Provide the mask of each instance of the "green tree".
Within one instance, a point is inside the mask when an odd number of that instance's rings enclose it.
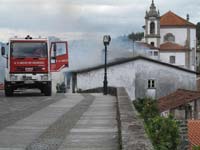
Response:
[[[156,150],[176,150],[179,143],[179,129],[178,124],[170,115],[168,118],[160,117],[161,116],[156,116],[156,117],[150,120],[146,125],[146,129],[147,133],[149,136],[152,142],[155,149]]]
[[[150,98],[146,98],[142,99],[139,99],[135,101],[134,100],[134,104],[136,108],[141,115],[145,122],[152,118],[156,117],[154,116],[159,116],[159,112],[157,108],[157,104],[156,100],[154,100]]]
[[[130,34],[129,33],[128,37],[130,40],[137,41],[141,41],[144,36],[144,32],[140,32],[134,33],[134,32]]]
[[[145,125],[145,129],[148,135],[151,140],[155,150],[176,150],[178,146],[179,142],[179,130],[178,123],[174,120],[172,116],[170,116],[166,118],[160,116],[159,113],[157,105],[157,101],[150,98],[145,98],[143,99],[139,99],[135,101],[134,102],[135,108],[137,109],[141,116],[144,120]]]
[[[192,150],[200,150],[200,146],[194,146],[193,145]]]

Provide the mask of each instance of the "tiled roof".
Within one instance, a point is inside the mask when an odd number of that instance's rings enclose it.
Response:
[[[161,27],[164,26],[180,26],[178,27],[187,26],[194,27],[194,28],[196,27],[195,24],[194,24],[190,22],[185,19],[184,19],[181,17],[170,11],[166,13],[162,16],[161,15],[160,23]]]
[[[160,112],[162,112],[172,109],[176,108],[180,106],[188,103],[198,99],[200,98],[200,92],[187,90],[182,89],[178,89],[178,90],[166,96],[159,98],[158,103],[158,107]]]
[[[200,146],[200,120],[189,120],[188,123],[188,135],[190,147],[191,148],[194,146]]]
[[[143,56],[139,55],[141,56],[138,56],[130,58],[119,59],[118,61],[110,62],[107,64],[107,67],[115,66],[118,65],[134,61],[140,60],[144,60],[150,62],[151,62],[165,66],[171,67],[175,69],[187,72],[194,74],[197,74],[197,72],[193,71],[192,70],[177,66],[164,62],[157,60],[153,59]],[[103,64],[101,65],[95,66],[83,69],[77,70],[70,70],[69,72],[77,74],[75,73],[84,73],[100,69],[104,68],[106,66]]]
[[[182,46],[176,43],[170,42],[166,42],[160,45],[160,51],[186,51],[189,49],[184,46]]]

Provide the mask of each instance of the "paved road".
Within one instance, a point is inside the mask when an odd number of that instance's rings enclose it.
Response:
[[[116,115],[116,106],[115,108],[116,99],[111,96],[105,96],[98,94],[89,95],[91,94],[84,95],[76,94],[62,94],[49,97],[42,96],[37,92],[34,94],[28,93],[24,94],[20,94],[14,97],[6,98],[0,94],[0,102],[4,110],[0,110],[0,150],[72,150],[118,150]],[[5,106],[8,110],[4,108]]]
[[[13,124],[14,123],[19,120],[24,118],[41,109],[65,97],[63,94],[60,94],[54,95],[51,97],[47,97],[42,95],[39,90],[29,90],[22,92],[18,91],[13,97],[6,97],[4,96],[4,92],[0,90],[0,131],[6,127]]]

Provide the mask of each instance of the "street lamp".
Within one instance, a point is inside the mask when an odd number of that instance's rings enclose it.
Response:
[[[104,78],[103,85],[104,95],[107,95],[107,83],[108,85],[107,78],[107,47],[109,44],[111,40],[111,39],[110,35],[106,35],[103,37],[103,41],[105,48],[105,60],[104,71],[105,69],[104,74]]]

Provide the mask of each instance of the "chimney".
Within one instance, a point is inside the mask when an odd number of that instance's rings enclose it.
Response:
[[[187,21],[189,21],[190,17],[189,19],[189,14],[187,14],[186,18],[187,16]]]

